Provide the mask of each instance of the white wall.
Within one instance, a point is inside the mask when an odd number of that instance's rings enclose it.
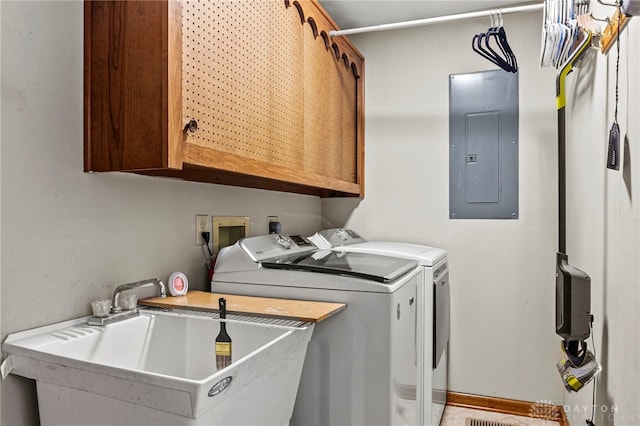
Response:
[[[357,36],[353,39],[366,58],[366,199],[360,203],[353,200],[322,200],[323,227],[348,225],[370,239],[403,240],[446,247],[449,251],[452,283],[452,324],[450,350],[450,391],[535,401],[542,400],[564,405],[571,423],[579,426],[591,413],[592,385],[575,394],[565,392],[555,369],[560,341],[554,331],[554,274],[557,245],[557,141],[555,99],[555,70],[539,70],[540,13],[505,16],[505,26],[520,65],[520,218],[516,221],[448,221],[448,75],[491,68],[469,46],[472,35],[485,29],[486,23],[477,21]],[[588,272],[592,279],[592,307],[597,354],[603,368],[597,387],[596,424],[636,425],[640,423],[640,221],[639,207],[640,115],[640,22],[634,17],[622,37],[620,75],[620,127],[627,140],[621,172],[605,170],[607,135],[613,119],[615,47],[607,57],[592,49],[583,63],[568,77],[567,138],[568,167],[567,246],[571,264]],[[594,16],[611,16],[613,9],[601,7],[593,0]]]
[[[320,226],[320,200],[316,197],[194,183],[124,174],[83,174],[83,2],[17,2],[1,1],[2,109],[1,218],[2,240],[2,339],[9,333],[88,314],[90,299],[109,296],[117,284],[152,277],[166,278],[177,269],[187,274],[192,288],[206,289],[204,257],[195,244],[195,214],[251,216],[251,234],[267,234],[267,215],[278,215],[283,223],[283,232],[311,234]],[[37,413],[32,382],[12,376],[2,382],[2,426],[35,425]]]
[[[567,181],[572,196],[568,201],[568,249],[571,264],[589,273],[592,279],[592,311],[595,315],[594,332],[597,353],[603,367],[597,386],[596,413],[595,422],[599,425],[640,425],[640,341],[638,332],[640,324],[640,210],[637,203],[640,198],[640,128],[637,117],[640,112],[640,54],[637,48],[640,42],[640,24],[635,17],[621,35],[619,123],[620,129],[627,142],[623,144],[623,163],[619,172],[605,169],[608,134],[614,117],[615,91],[616,46],[612,48],[607,56],[594,53],[590,67],[580,70],[578,76],[570,76],[569,92],[571,96],[567,118],[572,125],[567,147],[569,159]],[[564,403],[572,424],[585,424],[583,419],[591,417],[592,399],[592,386],[585,391],[575,394],[564,393]],[[612,16],[613,9],[600,6],[594,0],[594,16]]]
[[[348,225],[370,239],[400,240],[444,247],[448,250],[451,271],[450,391],[533,401],[545,400],[560,404],[562,400],[561,388],[555,367],[560,340],[555,334],[554,315],[556,231],[556,143],[555,71],[538,68],[541,13],[505,15],[505,29],[520,66],[519,220],[448,220],[448,213],[448,81],[449,75],[493,69],[493,65],[471,50],[472,35],[487,30],[489,18],[412,29],[366,34],[352,38],[366,59],[366,198],[358,205],[352,200],[323,200],[323,226]]]

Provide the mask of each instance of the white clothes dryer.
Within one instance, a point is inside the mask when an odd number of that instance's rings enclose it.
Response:
[[[346,252],[379,254],[418,261],[423,269],[423,281],[417,291],[419,306],[426,308],[418,312],[419,329],[423,330],[422,338],[417,340],[421,348],[418,352],[424,356],[424,362],[419,362],[421,366],[432,366],[418,371],[419,377],[419,388],[426,389],[431,388],[431,392],[420,392],[423,399],[418,402],[418,423],[426,425],[439,425],[445,408],[448,383],[448,356],[450,297],[449,275],[447,257],[447,253],[444,249],[406,243],[390,242],[374,242],[368,241],[352,230],[341,228],[323,230],[308,238],[319,248]]]
[[[243,239],[219,252],[211,285],[212,291],[223,293],[346,303],[346,309],[316,325],[307,353],[290,425],[357,426],[418,425],[416,403],[419,351],[417,340],[418,284],[422,282],[422,269],[415,260],[364,253],[352,253],[317,249],[305,237],[274,234]],[[397,395],[402,392],[405,398],[400,400]]]

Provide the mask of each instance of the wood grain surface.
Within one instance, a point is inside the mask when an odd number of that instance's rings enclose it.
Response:
[[[563,407],[555,405],[502,398],[460,393],[456,392],[447,392],[447,405],[472,409],[477,409],[506,414],[526,417],[530,417],[558,422],[562,426],[569,426]]]
[[[228,294],[211,293],[202,291],[190,291],[184,296],[162,298],[156,297],[139,300],[139,305],[172,308],[186,308],[218,312],[218,301],[221,296],[227,299],[227,314],[246,314],[271,317],[294,319],[311,322],[320,322],[324,320],[346,308],[346,304],[338,303],[309,301],[234,295]]]

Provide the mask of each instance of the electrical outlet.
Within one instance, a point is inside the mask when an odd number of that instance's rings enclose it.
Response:
[[[201,232],[210,232],[209,221],[209,215],[196,215],[196,223],[195,227],[196,231],[196,246],[201,246],[205,245]]]

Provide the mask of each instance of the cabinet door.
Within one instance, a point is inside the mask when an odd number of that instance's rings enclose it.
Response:
[[[85,171],[133,170],[137,169],[166,167],[167,118],[166,76],[167,56],[163,54],[163,36],[166,32],[167,4],[162,2],[86,1],[85,9]]]
[[[181,76],[181,5],[175,1],[106,1],[93,0],[84,2],[84,149],[85,171],[114,171],[175,170],[182,168]]]
[[[355,70],[357,66],[338,45],[332,46],[327,34],[331,28],[322,29],[319,22],[326,26],[328,21],[319,13],[314,2],[288,4],[281,0],[266,0],[247,2],[216,2],[205,5],[193,0],[183,0],[182,5],[182,56],[182,122],[197,121],[198,131],[187,134],[185,162],[195,165],[239,172],[251,175],[360,194],[360,180],[358,96],[361,82]]]

